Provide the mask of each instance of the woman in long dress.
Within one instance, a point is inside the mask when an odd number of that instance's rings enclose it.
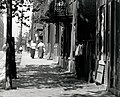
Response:
[[[39,58],[43,58],[45,46],[43,42],[41,40],[37,47],[38,49],[38,56]]]

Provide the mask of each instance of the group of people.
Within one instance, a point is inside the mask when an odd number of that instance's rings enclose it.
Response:
[[[36,41],[31,41],[31,43],[27,43],[27,52],[29,53],[30,52],[31,59],[32,57],[34,59],[36,49],[38,49],[38,56],[39,58],[43,58],[43,57],[45,50],[45,46],[43,42],[42,43],[42,39],[37,45],[35,42]]]
[[[38,50],[38,58],[43,58],[45,50],[45,45],[42,41],[41,39],[40,41],[37,45],[35,42],[36,41],[31,40],[33,41],[29,42],[26,44],[27,48],[27,52],[30,53],[31,58],[35,59],[34,58],[36,49]],[[18,49],[19,50],[17,50],[17,46],[15,44],[15,51],[17,51],[18,51],[18,53],[22,54],[23,48],[21,45]],[[4,52],[5,51],[6,51],[7,46],[6,45],[5,43],[2,48]]]

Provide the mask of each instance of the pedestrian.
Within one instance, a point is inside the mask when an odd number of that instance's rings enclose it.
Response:
[[[2,46],[2,50],[5,51],[6,51],[7,48],[6,43]]]
[[[15,46],[15,52],[17,52],[17,45],[15,43],[14,48]]]
[[[27,47],[27,51],[29,54],[30,50],[30,43],[27,43],[26,45]]]
[[[38,56],[39,58],[43,58],[43,57],[45,50],[45,45],[42,41],[41,39],[40,42],[37,47],[38,49]]]
[[[22,54],[23,48],[24,47],[20,46],[19,49],[20,54]]]
[[[33,59],[35,55],[36,45],[35,41],[32,40],[31,43],[31,56]]]

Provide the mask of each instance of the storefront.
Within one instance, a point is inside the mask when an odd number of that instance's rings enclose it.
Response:
[[[77,8],[77,15],[76,28],[75,41],[75,45],[76,49],[75,52],[77,52],[77,48],[82,46],[81,50],[80,48],[79,50],[83,53],[76,55],[75,56],[75,64],[77,68],[76,67],[76,71],[78,68],[78,78],[83,79],[86,81],[91,82],[93,82],[92,75],[95,70],[95,35],[96,31],[95,30],[96,14],[96,0],[91,0],[93,1],[88,0],[80,1],[82,0],[77,0],[79,5]]]
[[[119,70],[120,65],[119,62],[120,57],[119,52],[120,42],[119,44],[120,38],[120,18],[119,20],[120,14],[120,1],[118,0],[111,0],[105,1],[107,0],[102,0],[98,2],[97,3],[97,23],[96,38],[97,42],[96,43],[96,53],[97,57],[96,62],[97,64],[98,62],[96,70],[99,70],[97,69],[100,65],[104,67],[102,72],[103,74],[100,79],[100,74],[97,73],[96,79],[98,78],[100,80],[96,80],[104,84],[108,86],[107,87],[108,91],[109,91],[117,95],[118,96],[120,96],[120,91],[119,93],[120,87],[119,82],[120,78],[119,75],[120,68]]]
[[[54,45],[52,45],[53,49],[52,48],[53,55],[53,59],[59,63],[59,66],[60,64],[63,68],[65,66],[67,68],[65,65],[67,61],[66,61],[68,58],[70,53],[70,49],[71,35],[71,27],[72,17],[72,13],[70,13],[70,11],[68,7],[69,5],[70,7],[69,2],[70,0],[66,2],[65,0],[53,0],[51,3],[50,1],[49,8],[46,13],[46,16],[50,18],[48,19],[41,19],[44,21],[49,24],[48,30],[48,40],[54,38],[54,41],[50,42]],[[54,29],[50,27],[52,23],[55,27],[54,28],[55,29],[54,32],[52,30]],[[52,36],[49,35],[51,33]]]

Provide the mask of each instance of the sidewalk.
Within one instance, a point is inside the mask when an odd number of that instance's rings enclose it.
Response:
[[[21,62],[18,67],[18,77],[19,77],[14,84],[15,85],[16,83],[17,89],[9,90],[0,89],[0,97],[115,97],[115,96],[109,93],[107,93],[106,88],[104,85],[100,85],[98,86],[94,83],[89,84],[81,80],[75,79],[73,74],[64,74],[61,67],[57,67],[53,64],[53,60],[39,59],[38,60],[37,55],[36,53],[35,59],[30,58],[29,54],[25,52],[23,52]]]
[[[43,58],[44,59],[39,59],[37,53],[37,51],[36,51],[34,59],[31,58],[29,53],[25,52],[22,53],[22,57],[21,61],[20,66],[22,66],[22,67],[26,65],[50,65],[55,62],[52,60],[47,60]]]

